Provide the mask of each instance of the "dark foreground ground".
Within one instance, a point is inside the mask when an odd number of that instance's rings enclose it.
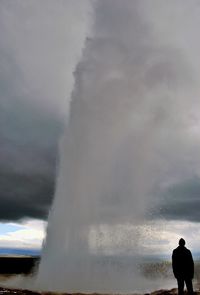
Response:
[[[39,257],[10,257],[4,256],[6,257],[0,257],[0,274],[28,274],[32,272],[37,266],[39,262]]]
[[[0,287],[0,295],[21,295],[54,295],[59,294],[61,295],[61,293],[42,292],[35,292],[27,290],[8,289],[2,288]],[[177,293],[177,289],[174,289],[170,290],[158,290],[151,293],[147,293],[144,295],[176,295]],[[74,293],[72,294],[74,295],[87,295],[89,294]],[[199,290],[195,292],[194,295],[200,295],[200,290]],[[62,293],[62,295],[73,295],[68,293],[67,293]],[[90,295],[102,295],[100,294],[98,294],[94,293]],[[104,295],[112,295],[110,294],[102,294]],[[120,295],[118,294],[112,294],[115,295]],[[139,294],[134,294],[137,295]]]

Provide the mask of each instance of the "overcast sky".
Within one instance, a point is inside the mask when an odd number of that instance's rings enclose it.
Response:
[[[0,0],[0,173],[0,221],[17,222],[24,219],[35,218],[42,221],[40,240],[42,239],[44,226],[54,193],[56,174],[56,163],[58,156],[58,144],[68,116],[70,96],[73,86],[74,61],[78,61],[80,57],[73,46],[83,34],[82,24],[86,21],[83,17],[86,1],[60,0],[35,1],[17,0]],[[111,67],[109,79],[118,79],[118,85],[124,86],[123,82],[127,75],[134,75],[136,70],[151,94],[154,87],[159,92],[166,92],[166,85],[174,93],[173,104],[167,97],[158,102],[156,122],[164,127],[158,139],[163,138],[163,164],[167,168],[161,171],[160,182],[154,190],[156,207],[151,208],[151,218],[155,220],[166,219],[169,223],[167,233],[173,232],[171,225],[175,219],[177,225],[173,237],[179,237],[179,232],[187,236],[187,225],[182,232],[178,226],[189,223],[195,232],[200,221],[200,158],[199,154],[200,138],[200,105],[199,98],[200,56],[200,41],[198,34],[200,23],[200,2],[195,0],[188,1],[176,0],[169,5],[162,5],[164,1],[134,1],[120,1],[102,0],[103,4],[98,6],[93,41],[89,40],[94,59],[87,58],[86,77],[91,77],[87,74],[98,59],[98,54],[105,50],[105,61],[110,63],[103,69],[99,69],[98,75],[105,75],[106,71]],[[126,93],[131,93],[134,87],[126,82]],[[134,11],[136,3],[140,12]],[[195,250],[199,244],[195,242]],[[116,65],[117,59],[121,62]]]
[[[78,57],[73,46],[82,30],[81,23],[85,20],[81,18],[84,7],[84,1],[73,3],[73,1],[25,1],[4,1],[0,1],[0,33],[1,37],[0,46],[0,220],[17,220],[25,217],[46,218],[54,191],[55,172],[58,143],[68,111],[69,99],[68,94],[72,89],[74,62]]]

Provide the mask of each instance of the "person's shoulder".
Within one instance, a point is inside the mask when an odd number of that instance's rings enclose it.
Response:
[[[191,251],[189,249],[185,248],[186,252],[189,254],[191,254]]]
[[[172,251],[178,251],[180,248],[180,246],[179,246]]]
[[[178,247],[174,249],[172,253],[175,254],[179,249],[179,247]]]

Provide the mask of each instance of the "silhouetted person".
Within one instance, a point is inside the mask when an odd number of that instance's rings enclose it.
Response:
[[[179,241],[179,246],[175,249],[173,250],[172,259],[172,266],[174,275],[177,280],[178,286],[178,295],[182,295],[184,291],[184,283],[186,284],[187,290],[189,294],[193,294],[193,288],[192,281],[194,274],[194,264],[192,256],[190,250],[185,247],[185,240],[181,238]]]

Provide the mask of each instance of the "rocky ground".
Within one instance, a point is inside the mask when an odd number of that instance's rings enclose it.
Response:
[[[57,294],[59,293],[45,292],[36,292],[27,290],[9,289],[0,287],[0,295],[15,295],[13,294],[20,295],[73,295],[71,294],[67,293]],[[143,295],[176,295],[177,293],[177,289],[172,289],[170,290],[158,290],[151,293],[147,293]],[[200,290],[195,290],[197,291],[193,294],[196,295],[200,295]],[[83,295],[85,294],[77,293],[72,294],[75,295]],[[97,294],[93,293],[95,294],[90,294],[93,295],[99,295],[101,294]],[[106,295],[111,295],[109,294],[103,294]],[[120,294],[116,294],[114,295],[118,295]]]

